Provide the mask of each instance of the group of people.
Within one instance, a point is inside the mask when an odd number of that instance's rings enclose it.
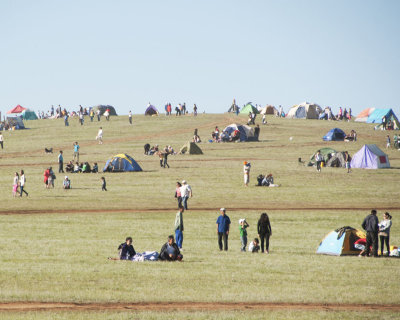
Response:
[[[76,162],[75,161],[75,165],[72,160],[65,166],[65,171],[71,173],[98,173],[98,166],[97,162],[94,162],[92,167],[89,163],[90,162],[80,162],[82,163]]]
[[[182,207],[186,210],[188,210],[188,199],[192,197],[193,195],[192,189],[190,185],[185,181],[187,180],[183,180],[181,184],[178,180],[177,184],[176,182],[175,197],[178,203],[178,208]]]
[[[393,139],[393,147],[396,149],[400,150],[400,135],[394,134]],[[387,135],[386,138],[386,148],[391,148],[391,140],[389,135]]]
[[[28,195],[28,193],[25,189],[26,178],[25,175],[24,170],[21,170],[20,173],[16,172],[15,173],[13,181],[13,185],[12,190],[13,197],[18,197],[16,196],[22,197],[22,196],[24,192],[27,197]],[[19,192],[18,190],[19,187]]]
[[[185,115],[190,112],[187,109],[185,101],[183,104],[179,103],[175,108],[175,115],[178,116]],[[166,103],[164,107],[166,115],[168,116],[172,115],[172,105],[169,101],[168,103]],[[196,116],[197,116],[198,110],[198,108],[196,104],[194,104],[193,109],[193,115]],[[149,102],[148,107],[151,105]]]

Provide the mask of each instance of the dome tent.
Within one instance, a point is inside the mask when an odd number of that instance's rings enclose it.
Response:
[[[245,125],[241,125],[233,123],[225,128],[223,131],[227,132],[227,134],[231,135],[235,130],[239,130],[240,132],[240,140],[241,142],[246,141],[255,141],[258,139],[255,137],[254,130],[252,127]]]
[[[347,255],[358,255],[361,251],[355,247],[355,242],[360,239],[364,239],[366,236],[364,232],[360,230],[355,229],[351,227],[346,226],[335,230],[328,233],[320,243],[316,253],[319,254],[334,255],[338,256]]]
[[[145,115],[150,115],[150,116],[154,115],[158,115],[159,113],[156,107],[152,105],[151,105],[149,106],[148,106],[145,112]]]
[[[100,110],[100,115],[103,115],[108,108],[109,110],[109,115],[112,116],[117,116],[117,115],[116,111],[114,107],[109,105],[98,105],[94,107],[93,106],[93,110],[96,115],[97,110]]]
[[[103,168],[103,172],[109,171],[112,172],[126,172],[139,171],[143,171],[141,167],[139,165],[133,158],[126,154],[116,154],[112,159],[108,160],[107,161],[105,167]]]
[[[240,112],[240,113],[247,114],[250,112],[257,114],[259,114],[259,113],[258,109],[251,104],[251,102],[248,103],[244,106]]]
[[[338,128],[334,128],[330,130],[323,138],[324,141],[344,141],[344,139],[346,135],[343,130],[342,130]]]
[[[303,102],[303,103],[293,106],[289,111],[286,117],[288,118],[305,119],[319,119],[319,115],[322,111],[322,109],[319,105],[315,104],[311,104],[307,102]]]
[[[330,158],[335,154],[337,153],[337,151],[331,148],[327,148],[329,147],[325,148],[321,148],[316,151],[310,158],[310,163],[309,161],[308,166],[312,166],[316,164],[315,158],[315,154],[316,156],[318,150],[319,150],[322,156],[324,162],[327,163]]]
[[[37,120],[38,118],[35,112],[29,109],[25,109],[21,114],[23,119],[26,120]]]
[[[279,111],[273,106],[272,105],[268,105],[262,109],[260,113],[260,114],[264,115],[264,114],[266,115],[271,114],[276,116],[279,115]]]

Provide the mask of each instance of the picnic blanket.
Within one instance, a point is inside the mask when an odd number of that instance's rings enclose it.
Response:
[[[133,262],[152,261],[157,261],[159,257],[159,253],[155,251],[146,251],[142,253],[137,253],[132,259]]]

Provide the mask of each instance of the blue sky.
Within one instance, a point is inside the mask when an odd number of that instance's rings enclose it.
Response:
[[[112,104],[121,115],[131,110],[135,113],[143,113],[149,101],[161,110],[166,102],[174,104],[186,102],[190,111],[195,102],[201,111],[220,113],[226,111],[235,97],[240,106],[249,101],[254,103],[282,105],[286,111],[293,105],[304,101],[315,102],[323,106],[352,107],[354,115],[366,107],[392,107],[399,115],[400,89],[400,1],[321,1],[284,0],[276,1],[117,1],[34,1],[2,0],[0,4],[0,110],[4,112],[18,104],[37,110],[48,110],[52,104],[74,109],[79,105]]]

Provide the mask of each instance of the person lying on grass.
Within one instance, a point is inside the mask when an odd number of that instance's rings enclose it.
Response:
[[[159,259],[165,261],[181,261],[183,258],[177,245],[174,240],[174,236],[170,235],[169,237],[168,235],[168,240],[162,247],[160,252]]]

